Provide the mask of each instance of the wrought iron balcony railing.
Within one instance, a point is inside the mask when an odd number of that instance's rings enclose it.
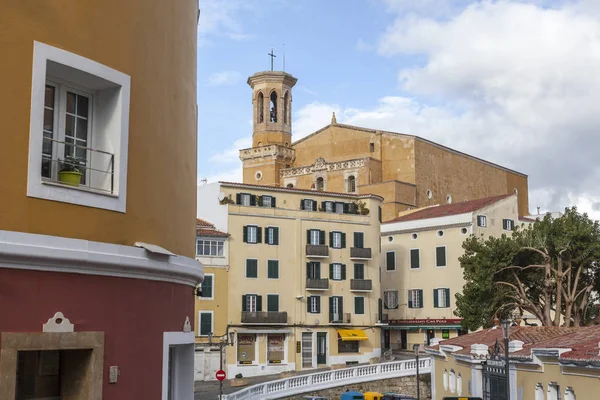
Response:
[[[255,324],[262,324],[266,323],[275,324],[287,324],[287,312],[284,311],[280,312],[267,311],[259,312],[252,312],[242,311],[241,321],[242,323]]]
[[[315,279],[307,278],[306,281],[306,289],[309,290],[327,290],[329,287],[329,279]]]
[[[309,257],[314,257],[325,258],[329,256],[328,250],[329,252],[329,250],[328,246],[324,245],[307,245],[306,248],[306,255]]]
[[[371,259],[371,248],[358,248],[352,247],[350,250],[350,258],[353,259]]]
[[[350,324],[351,322],[351,313],[329,313],[329,322],[332,323],[337,323]]]
[[[368,279],[351,279],[350,284],[351,282],[351,291],[372,291],[372,280]]]

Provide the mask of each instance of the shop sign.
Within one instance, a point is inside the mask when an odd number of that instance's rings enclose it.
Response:
[[[462,319],[402,319],[400,320],[389,320],[388,324],[391,325],[458,325],[462,323]]]

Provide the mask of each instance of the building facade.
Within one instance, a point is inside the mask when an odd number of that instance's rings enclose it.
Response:
[[[216,380],[216,373],[221,367],[221,355],[219,351],[227,352],[227,347],[221,349],[217,346],[209,346],[208,334],[213,333],[215,343],[221,341],[226,333],[227,321],[228,292],[229,254],[229,235],[216,229],[215,225],[205,220],[197,219],[196,258],[204,266],[204,278],[195,304],[197,323],[195,327],[196,339],[195,368],[195,381]]]
[[[432,383],[432,398],[439,398],[455,396],[467,396],[480,397],[486,400],[502,399],[519,400],[571,400],[596,398],[600,376],[600,326],[595,326],[576,328],[554,327],[530,327],[514,326],[510,328],[509,343],[509,396],[506,396],[505,363],[502,328],[496,327],[433,344],[426,348],[426,352],[433,357]],[[496,341],[499,345],[496,350]]]
[[[229,234],[229,267],[227,287],[227,332],[235,331],[234,346],[227,351],[227,376],[250,376],[302,370],[355,362],[366,362],[380,355],[379,210],[382,198],[370,195],[356,195],[233,183],[216,183],[198,187],[198,218],[210,218],[216,229]],[[215,326],[213,330],[223,332],[223,326]]]
[[[107,399],[188,399],[193,397],[194,290],[203,277],[202,267],[193,257],[196,167],[196,56],[198,1],[184,0],[166,8],[163,1],[147,0],[86,2],[67,0],[58,3],[10,1],[1,3],[0,46],[3,50],[0,80],[8,96],[0,97],[0,116],[5,123],[0,135],[5,152],[0,162],[3,172],[0,187],[0,400],[20,398]]]
[[[371,193],[383,197],[382,214],[383,221],[391,220],[406,210],[437,204],[447,204],[500,195],[518,193],[519,215],[528,215],[528,183],[526,175],[449,148],[417,136],[357,127],[337,123],[334,115],[329,125],[297,141],[292,142],[292,122],[291,117],[292,91],[297,79],[288,73],[276,71],[268,71],[255,74],[247,80],[252,89],[253,119],[253,144],[251,148],[240,150],[240,158],[243,163],[243,183],[260,184],[348,193]]]
[[[384,320],[388,324],[384,329],[384,348],[411,349],[414,344],[430,344],[432,339],[449,339],[465,333],[461,328],[461,319],[455,316],[455,294],[461,292],[464,284],[463,273],[459,260],[464,251],[461,244],[471,235],[488,237],[509,234],[519,222],[517,195],[505,195],[448,205],[434,206],[411,211],[381,226],[382,297],[384,306]]]

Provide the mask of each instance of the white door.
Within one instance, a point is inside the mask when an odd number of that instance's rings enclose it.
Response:
[[[200,349],[195,352],[195,363],[194,368],[195,372],[194,376],[196,381],[212,381],[216,380],[216,373],[220,367],[220,358],[218,349]],[[226,354],[224,351],[224,362],[225,364]],[[226,370],[225,365],[223,370]]]

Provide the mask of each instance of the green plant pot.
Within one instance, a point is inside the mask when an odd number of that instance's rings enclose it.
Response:
[[[59,182],[72,186],[79,186],[82,177],[82,173],[71,171],[64,171],[58,173],[58,178]]]

